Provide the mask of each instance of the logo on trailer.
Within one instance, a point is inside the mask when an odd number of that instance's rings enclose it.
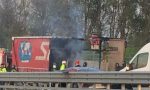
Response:
[[[31,58],[32,53],[31,55],[32,51],[32,47],[30,42],[24,41],[20,43],[19,48],[19,57],[22,62],[29,62]]]

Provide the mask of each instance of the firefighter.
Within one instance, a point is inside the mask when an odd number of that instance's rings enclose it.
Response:
[[[66,62],[67,61],[63,60],[61,66],[60,65],[60,70],[65,70],[66,66]]]
[[[81,67],[80,64],[80,62],[81,61],[77,60],[75,62],[75,67]]]
[[[0,71],[1,72],[7,72],[5,65],[6,64],[1,64]]]

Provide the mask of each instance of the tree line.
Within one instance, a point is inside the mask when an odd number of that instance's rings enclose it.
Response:
[[[0,47],[10,48],[11,46],[11,37],[14,36],[43,36],[47,35],[56,36],[82,37],[89,38],[90,35],[94,33],[98,34],[101,37],[120,38],[125,39],[128,43],[129,46],[135,46],[139,47],[148,42],[150,38],[149,34],[150,30],[149,31],[150,25],[150,0],[0,0],[0,31],[1,29],[0,38]]]

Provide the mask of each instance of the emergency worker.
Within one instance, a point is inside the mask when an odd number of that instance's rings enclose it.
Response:
[[[83,67],[87,67],[87,62],[84,62],[83,65]]]
[[[7,72],[6,68],[4,64],[1,64],[0,71],[1,72]]]
[[[77,60],[75,62],[75,67],[81,67],[80,62],[81,61]],[[73,82],[71,87],[74,88],[78,88],[78,83],[75,82],[74,84]]]
[[[61,66],[60,65],[60,70],[65,70],[66,66],[66,64],[67,64],[65,60],[63,60]],[[57,86],[62,87],[66,87],[66,83],[61,83]]]
[[[121,67],[118,62],[117,64],[116,62],[115,67],[115,71],[117,71],[121,70]]]
[[[17,72],[16,67],[15,65],[12,65],[11,72]]]
[[[56,71],[57,66],[56,63],[53,63],[53,71]]]
[[[80,64],[80,62],[81,61],[77,60],[75,62],[75,67],[81,67]]]
[[[63,60],[61,66],[60,65],[60,70],[65,70],[66,66],[66,62],[67,61]]]

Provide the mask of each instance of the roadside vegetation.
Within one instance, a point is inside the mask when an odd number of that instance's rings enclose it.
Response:
[[[61,36],[78,37],[89,38],[90,35],[94,33],[98,34],[101,37],[119,38],[124,39],[127,41],[126,55],[124,56],[129,57],[133,55],[140,47],[149,42],[150,38],[149,32],[150,24],[150,0],[0,0],[0,31],[1,29],[0,38],[0,47],[11,49],[11,36],[45,36],[49,35],[54,36]],[[139,48],[133,48],[137,46]]]

